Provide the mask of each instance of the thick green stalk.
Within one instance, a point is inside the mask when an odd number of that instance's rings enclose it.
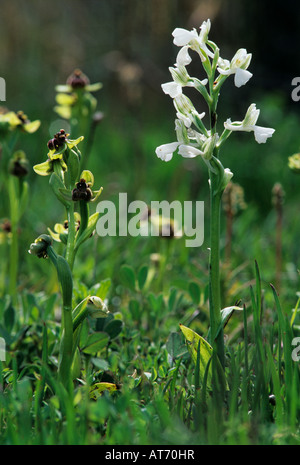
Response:
[[[215,347],[222,366],[224,367],[224,347],[223,330],[221,327],[221,307],[220,284],[220,211],[222,192],[218,189],[219,183],[219,176],[210,171],[210,190],[211,194],[210,215],[210,262],[209,266],[210,278],[210,316],[211,338],[212,345]]]

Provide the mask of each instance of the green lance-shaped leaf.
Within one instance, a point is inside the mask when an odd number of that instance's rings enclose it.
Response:
[[[67,153],[67,163],[68,169],[65,173],[65,177],[68,177],[68,185],[73,187],[78,180],[80,163],[78,154],[73,150],[68,150]]]
[[[72,273],[69,265],[67,261],[62,256],[58,255],[57,258],[56,266],[59,280],[61,285],[63,297],[63,304],[65,309],[69,308],[71,312],[72,300],[73,284]]]
[[[200,358],[199,356],[200,363],[199,370],[200,384],[203,380],[204,376],[206,367],[213,353],[213,349],[211,345],[203,338],[195,332],[189,328],[181,324],[180,323],[180,328],[185,338],[187,343],[187,347],[190,354],[194,363],[197,364],[197,352],[199,342],[200,344]],[[209,388],[211,388],[211,381],[212,375],[210,370],[208,375],[207,386]]]
[[[205,376],[207,375],[207,381],[206,387],[210,390],[212,389],[212,369],[213,365],[210,363],[207,374],[205,373],[208,364],[213,355],[213,349],[211,345],[203,338],[195,332],[189,328],[181,324],[180,323],[180,328],[185,338],[187,343],[187,347],[190,354],[194,363],[197,364],[197,359],[199,362],[199,366],[197,366],[200,384],[202,384]],[[224,372],[218,358],[217,360],[217,369],[219,378],[221,383],[225,386],[227,385],[225,378]]]
[[[61,192],[65,190],[65,188],[64,184],[62,180],[56,173],[52,173],[51,177],[50,178],[49,183],[54,193],[59,201],[66,207],[70,206],[71,198],[71,194],[69,197],[65,195]]]
[[[77,250],[79,246],[93,234],[96,228],[96,224],[98,220],[99,216],[99,212],[95,213],[89,217],[88,223],[86,229],[82,232],[80,236],[76,238],[75,249],[76,250]]]
[[[58,276],[61,286],[63,298],[64,333],[61,341],[59,367],[59,374],[60,378],[67,389],[71,389],[72,372],[71,369],[74,353],[73,325],[71,309],[72,311],[72,302],[73,284],[72,273],[69,265],[65,258],[59,255],[57,255],[56,266]]]

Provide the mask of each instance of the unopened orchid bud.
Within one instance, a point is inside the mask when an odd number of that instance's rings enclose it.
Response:
[[[48,255],[47,251],[48,247],[52,245],[52,240],[50,236],[43,234],[42,234],[31,244],[28,252],[33,255],[35,255],[39,258],[46,258],[49,256]]]
[[[105,303],[100,297],[96,296],[90,296],[88,300],[88,306],[89,304],[88,311],[89,315],[93,318],[106,318],[109,313],[109,311]]]

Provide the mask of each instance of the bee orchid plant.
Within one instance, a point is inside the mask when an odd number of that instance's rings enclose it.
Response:
[[[104,303],[96,296],[88,296],[73,309],[73,268],[76,255],[80,246],[93,235],[99,215],[99,212],[89,215],[89,203],[95,201],[102,192],[102,188],[96,191],[93,190],[94,178],[93,174],[87,170],[80,172],[81,154],[78,145],[83,139],[83,135],[73,141],[62,128],[47,144],[48,148],[47,160],[34,166],[34,171],[41,176],[50,176],[49,183],[53,193],[65,208],[66,212],[66,219],[63,225],[55,224],[54,231],[48,229],[49,234],[41,234],[30,246],[29,253],[40,258],[49,258],[55,267],[62,292],[62,320],[63,326],[58,373],[60,379],[67,390],[72,391],[73,372],[72,365],[78,354],[78,339],[82,323],[87,316],[92,312],[95,318],[106,317],[108,312]],[[53,241],[62,242],[65,246],[63,254],[59,255],[53,245]]]
[[[251,61],[252,55],[242,48],[237,51],[231,61],[221,58],[218,46],[208,38],[211,26],[209,19],[201,24],[199,32],[195,29],[189,30],[177,27],[173,32],[173,43],[179,47],[175,65],[169,68],[173,80],[162,85],[163,92],[172,98],[176,113],[175,125],[176,141],[162,145],[156,148],[156,153],[159,158],[166,162],[171,160],[175,152],[185,158],[193,158],[198,157],[203,160],[207,167],[209,176],[210,200],[210,261],[209,265],[210,275],[210,294],[209,298],[210,306],[210,342],[215,350],[224,368],[224,347],[223,326],[220,293],[219,263],[220,259],[220,205],[223,192],[233,175],[232,171],[228,168],[224,168],[223,163],[220,158],[220,149],[231,134],[235,131],[253,132],[255,139],[258,143],[264,143],[274,133],[274,129],[262,127],[256,124],[260,113],[255,104],[250,105],[242,121],[232,121],[228,118],[224,123],[221,132],[217,132],[217,106],[221,88],[227,79],[233,76],[235,86],[239,88],[247,83],[253,74],[248,69]],[[183,93],[187,87],[193,88],[203,96],[208,108],[208,125],[204,124],[205,112],[198,113],[190,98]],[[196,52],[206,75],[205,79],[201,80],[190,75],[187,68],[192,60],[190,52]]]

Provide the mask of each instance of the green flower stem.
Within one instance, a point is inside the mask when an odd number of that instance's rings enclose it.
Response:
[[[68,229],[68,237],[66,249],[66,259],[72,271],[74,263],[75,257],[75,227],[74,208],[74,204],[73,201],[67,209]]]
[[[62,352],[61,359],[59,367],[59,376],[62,382],[68,390],[71,388],[71,384],[72,380],[71,377],[71,369],[73,357],[73,330],[72,311],[71,307],[67,305],[63,305],[63,323],[64,331],[62,343]]]
[[[16,296],[17,279],[18,267],[19,254],[18,245],[18,226],[19,194],[16,182],[19,180],[14,177],[9,175],[8,184],[9,203],[10,209],[11,237],[10,249],[9,260],[9,293],[13,301],[15,300]]]
[[[79,202],[80,208],[80,225],[78,233],[78,237],[82,234],[87,227],[89,218],[89,207],[88,203],[84,200],[80,200]]]
[[[210,276],[210,287],[209,291],[210,309],[210,316],[211,338],[212,345],[215,347],[222,366],[224,367],[224,345],[223,330],[221,322],[221,307],[220,284],[220,212],[222,193],[219,188],[219,176],[211,171],[210,172],[210,190],[211,194],[210,215],[210,262],[209,266]]]

